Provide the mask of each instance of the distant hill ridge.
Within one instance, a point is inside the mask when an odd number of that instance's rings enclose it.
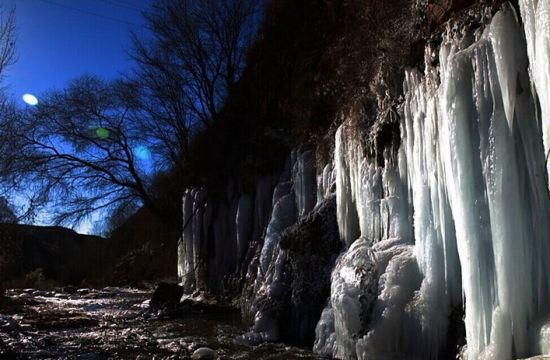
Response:
[[[8,280],[22,278],[31,271],[41,267],[46,278],[62,284],[78,285],[84,281],[93,282],[101,280],[109,273],[113,263],[113,254],[108,240],[97,236],[77,234],[74,230],[61,227],[41,226],[10,224],[0,224],[0,242],[2,246],[0,250],[0,258],[4,259],[2,267],[3,279]]]

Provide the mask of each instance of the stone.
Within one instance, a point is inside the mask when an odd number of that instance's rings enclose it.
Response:
[[[202,347],[196,350],[195,350],[191,357],[191,359],[195,360],[202,359],[216,359],[218,356],[217,352],[207,347]]]
[[[177,307],[183,294],[183,287],[179,285],[175,284],[165,283],[159,283],[158,287],[157,287],[152,296],[149,306],[149,310],[158,310],[173,309]]]

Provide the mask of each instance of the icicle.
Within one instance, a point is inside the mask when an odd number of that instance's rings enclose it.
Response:
[[[524,25],[524,29],[527,42],[527,50],[531,75],[531,80],[538,95],[541,111],[541,122],[544,146],[546,157],[547,159],[550,152],[550,98],[548,95],[550,91],[550,0],[520,0],[519,4]],[[546,166],[549,175],[550,173],[550,163],[547,161]]]
[[[358,232],[374,243],[364,256],[372,261],[379,273],[377,305],[367,326],[358,326],[356,321],[341,315],[354,312],[356,298],[348,283],[344,288],[335,272],[330,307],[334,316],[334,347],[328,340],[329,318],[323,320],[326,324],[319,333],[319,352],[334,348],[332,355],[347,358],[377,358],[391,353],[430,359],[437,359],[446,340],[447,320],[453,308],[461,305],[462,295],[465,301],[465,318],[468,359],[509,359],[534,355],[549,348],[547,317],[550,313],[550,266],[547,260],[550,255],[549,225],[550,203],[545,174],[545,155],[549,148],[547,124],[550,112],[546,86],[549,64],[549,1],[520,1],[523,14],[532,74],[542,110],[542,131],[538,125],[536,103],[528,84],[526,46],[513,8],[505,4],[480,35],[445,34],[439,54],[440,68],[428,66],[424,76],[413,70],[407,72],[404,86],[406,99],[402,109],[402,144],[395,167],[387,162],[383,171],[363,158],[360,143],[345,123],[336,133],[335,161],[337,188],[338,221],[342,239],[352,246],[342,259],[350,255]],[[350,336],[368,330],[367,334],[352,342]],[[413,231],[411,235],[409,210],[412,210]]]
[[[348,160],[347,138],[345,133],[345,129],[341,126],[336,132],[335,143],[335,153],[334,157],[336,174],[337,213],[337,218],[340,232],[340,236],[345,244],[349,245],[359,237],[359,223],[358,216],[355,204],[356,200],[354,196],[354,186],[350,174],[352,170],[349,163],[352,162],[352,158]]]
[[[193,229],[192,218],[194,198],[192,190],[187,190],[184,195],[183,204],[183,224],[187,225],[183,232],[179,248],[179,263],[178,270],[180,279],[186,292],[189,292],[193,290],[194,285],[193,242]]]
[[[272,254],[279,241],[283,231],[296,222],[296,212],[294,200],[294,196],[291,192],[280,197],[274,205],[273,212],[270,223],[269,223],[261,252],[260,260],[259,277],[263,278],[262,274],[266,273],[272,259]]]
[[[335,158],[336,186],[337,200],[337,216],[341,237],[344,243],[349,246],[361,235],[372,242],[378,241],[382,238],[381,234],[380,201],[382,193],[382,170],[375,165],[368,162],[362,155],[362,148],[358,143],[359,139],[354,138],[353,130],[346,125],[341,125],[336,133]]]
[[[323,169],[322,173],[317,176],[317,201],[316,205],[318,205],[325,199],[330,196],[333,192],[333,186],[335,182],[335,174],[333,165],[330,163],[325,165]]]

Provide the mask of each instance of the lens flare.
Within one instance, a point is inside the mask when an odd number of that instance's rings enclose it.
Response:
[[[138,146],[134,148],[134,153],[136,157],[140,160],[145,161],[147,161],[151,159],[151,153],[149,149],[145,146],[141,145]]]
[[[27,93],[22,96],[23,101],[27,104],[32,106],[36,106],[38,104],[38,100],[34,95],[30,94]]]
[[[109,138],[110,133],[108,129],[102,127],[98,127],[95,131],[95,134],[99,139],[104,140],[108,138]]]

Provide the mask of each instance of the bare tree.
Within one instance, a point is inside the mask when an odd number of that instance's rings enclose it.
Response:
[[[5,10],[0,7],[0,80],[8,66],[12,65],[15,60],[15,13],[13,9],[9,11]]]
[[[137,98],[138,89],[131,84],[123,81],[105,82],[91,76],[84,76],[73,81],[65,90],[53,92],[43,97],[37,107],[15,115],[2,124],[4,150],[10,154],[10,161],[4,161],[1,174],[4,183],[18,190],[32,189],[32,202],[39,204],[48,204],[57,210],[55,222],[61,224],[78,222],[94,212],[129,206],[137,201],[145,205],[154,212],[161,212],[150,192],[151,172],[148,168],[149,144],[156,142],[137,125],[144,119]]]
[[[152,9],[144,14],[152,36],[147,39],[134,36],[134,59],[141,65],[138,72],[139,77],[145,86],[164,100],[172,100],[167,104],[174,120],[182,121],[183,116],[189,122],[195,124],[199,122],[206,127],[215,119],[229,91],[234,87],[244,67],[246,53],[255,36],[262,7],[262,0],[159,0],[153,5]],[[182,113],[181,108],[187,110]]]
[[[229,91],[235,84],[243,69],[246,51],[255,34],[260,0],[160,0],[145,14],[152,35],[144,40],[134,35],[134,57],[138,66],[136,72],[122,80],[107,82],[88,75],[75,79],[66,89],[45,94],[37,107],[7,115],[0,124],[0,136],[6,140],[0,146],[5,155],[0,161],[0,180],[11,189],[25,190],[31,194],[29,214],[36,213],[46,204],[55,211],[55,222],[59,224],[74,224],[97,212],[125,214],[137,204],[146,206],[154,215],[167,220],[179,207],[183,184],[176,183],[187,170],[190,142],[196,131],[214,121]],[[141,155],[152,156],[151,162],[140,159]],[[158,187],[169,189],[159,195]]]
[[[17,218],[11,206],[8,201],[4,196],[0,196],[0,224],[13,224],[18,222]]]
[[[15,16],[14,11],[5,11],[0,6],[0,81],[1,81],[7,67],[13,63],[15,59]],[[0,301],[4,293],[2,283],[4,274],[12,258],[10,250],[10,245],[14,238],[8,237],[4,237],[4,241],[0,247]],[[2,208],[0,216],[5,222],[9,222],[13,221],[13,214],[7,205],[7,201],[4,205],[5,198],[0,198],[0,208]],[[2,119],[4,114],[8,112],[10,108],[4,97],[0,93],[0,119]],[[0,150],[4,150],[1,145]]]

